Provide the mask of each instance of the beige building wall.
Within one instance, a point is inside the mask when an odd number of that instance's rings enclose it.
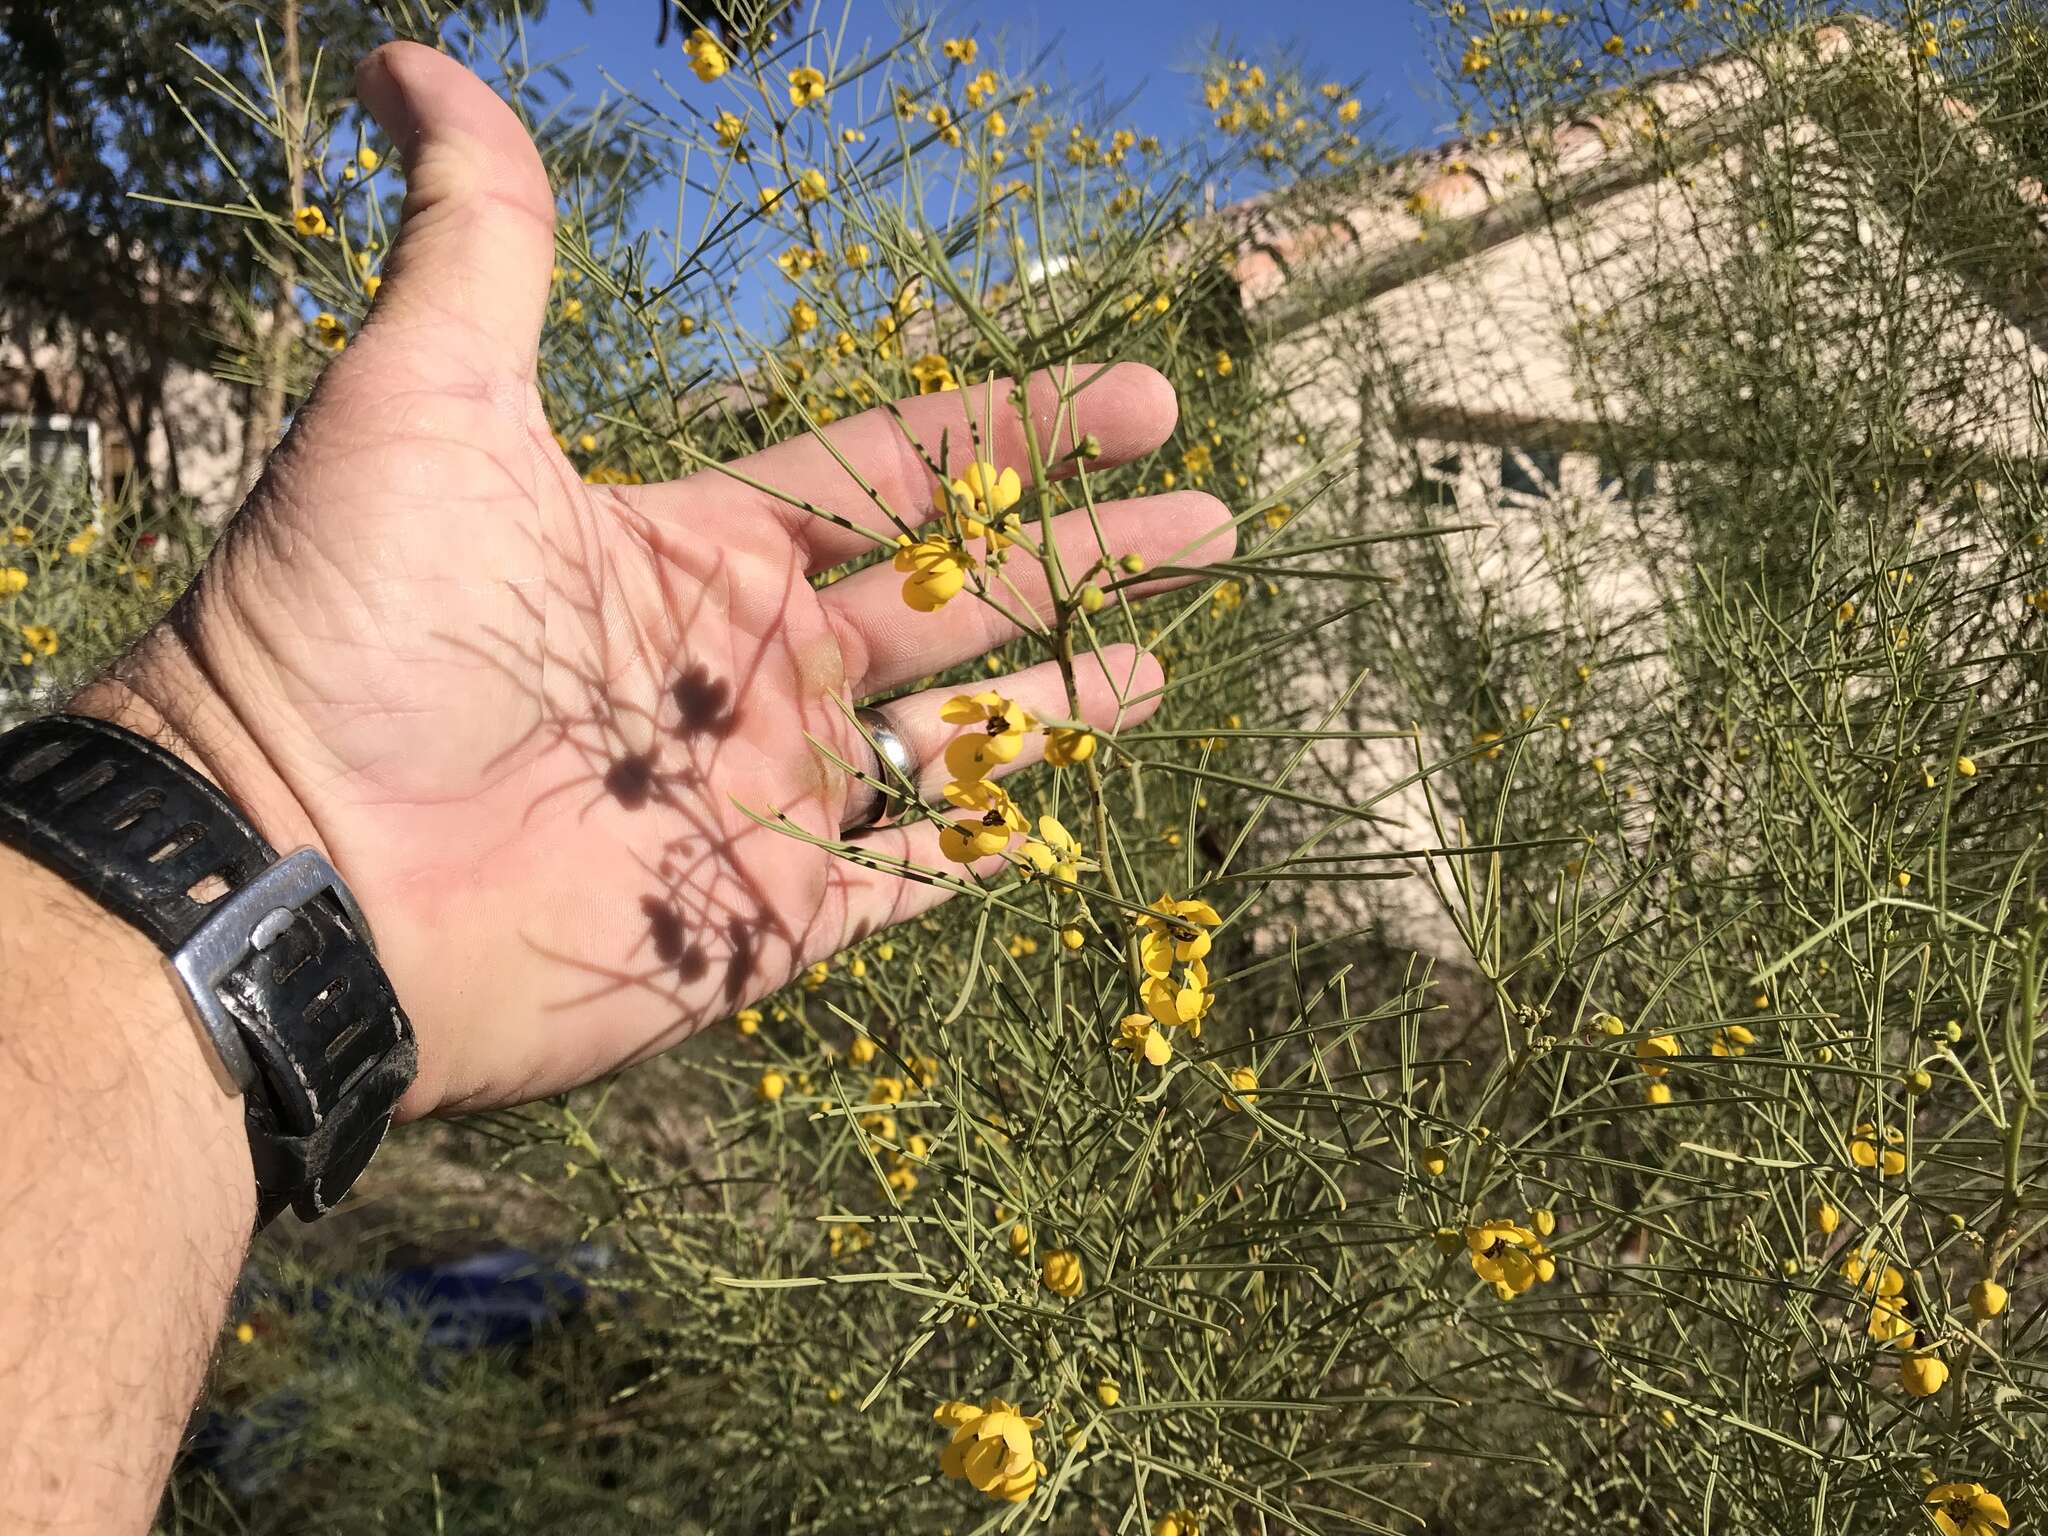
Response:
[[[75,337],[17,314],[0,327],[0,417],[42,419],[52,416],[93,419],[99,423],[101,494],[112,494],[128,475],[139,472],[153,485],[190,497],[209,521],[224,519],[240,501],[245,421],[243,391],[207,372],[173,363],[165,378],[162,405],[143,443],[132,443],[117,410],[91,410],[91,401],[109,387],[93,373],[108,366],[82,356]],[[114,368],[137,368],[117,356]]]
[[[1737,215],[1742,153],[1707,138],[1689,161],[1649,168],[1636,124],[1574,123],[1535,152],[1447,149],[1397,168],[1358,206],[1289,227],[1255,223],[1237,273],[1251,327],[1268,332],[1261,365],[1287,385],[1312,442],[1354,442],[1349,478],[1313,508],[1332,534],[1401,527],[1422,518],[1482,525],[1438,540],[1452,577],[1447,600],[1575,633],[1636,636],[1636,649],[1652,657],[1661,647],[1663,597],[1684,573],[1655,564],[1685,546],[1667,466],[1601,455],[1599,444],[1676,432],[1668,403],[1635,393],[1624,356],[1602,360],[1602,328],[1626,336],[1633,306],[1675,286],[1706,283],[1754,237]],[[1894,277],[1939,331],[1906,412],[1929,444],[2032,461],[2048,459],[2040,406],[2048,352],[1959,275],[1921,257],[1886,210],[1861,193],[1850,160],[1811,123],[1765,148],[1812,170],[1798,195],[1818,238],[1798,276],[1816,321],[1820,373],[1847,387],[1869,385],[1887,361],[1869,356],[1852,297]],[[1367,740],[1319,757],[1330,787],[1383,820],[1346,830],[1346,849],[1423,850],[1464,835],[1448,778],[1388,791],[1469,742]],[[1413,858],[1406,882],[1319,885],[1315,894],[1349,924],[1377,924],[1393,941],[1453,961],[1462,951],[1443,859]],[[1763,88],[1754,65],[1725,60],[1652,92],[1666,132],[1696,126]],[[1303,678],[1302,695],[1319,711],[1357,690],[1331,723],[1362,731],[1400,730],[1398,679]],[[1660,687],[1657,663],[1644,660],[1602,684],[1651,710]],[[1271,465],[1280,479],[1311,473],[1310,449],[1280,446]],[[1850,33],[1829,28],[1813,44],[1821,66],[1844,58]],[[1655,812],[1646,802],[1630,835],[1648,837]],[[1535,218],[1526,214],[1539,181],[1547,197]],[[1419,513],[1417,491],[1442,505]]]

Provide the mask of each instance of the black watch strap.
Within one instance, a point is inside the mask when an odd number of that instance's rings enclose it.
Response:
[[[370,1162],[417,1067],[413,1031],[378,960],[366,921],[326,859],[308,848],[282,859],[210,782],[154,743],[100,720],[57,714],[0,734],[0,840],[39,861],[153,939],[164,953],[194,1021],[244,1098],[259,1199],[259,1225],[289,1207],[309,1222],[331,1209]]]

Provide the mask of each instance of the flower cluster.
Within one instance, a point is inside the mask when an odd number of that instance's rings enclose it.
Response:
[[[1515,1299],[1540,1282],[1552,1280],[1557,1268],[1536,1229],[1498,1218],[1465,1227],[1462,1238],[1474,1273],[1493,1288],[1497,1297],[1503,1301]]]
[[[1027,1417],[1002,1398],[992,1398],[985,1408],[960,1400],[946,1401],[934,1412],[935,1421],[953,1430],[953,1436],[940,1455],[940,1469],[945,1478],[966,1481],[983,1494],[1001,1502],[1020,1503],[1029,1497],[1047,1470],[1037,1456],[1033,1434],[1044,1423],[1039,1417]]]

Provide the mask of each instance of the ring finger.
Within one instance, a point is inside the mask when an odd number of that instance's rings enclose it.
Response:
[[[1044,760],[1047,739],[1041,721],[1074,719],[1094,731],[1114,731],[1148,718],[1157,707],[1163,672],[1156,658],[1134,646],[1119,644],[1074,659],[1076,711],[1071,706],[1059,665],[1050,661],[990,682],[988,690],[1021,708],[1032,722],[1008,759],[992,757],[985,761],[985,777],[999,778]],[[945,783],[961,776],[965,763],[948,766],[948,749],[961,742],[971,748],[987,738],[987,727],[979,723],[957,723],[943,718],[947,703],[979,691],[938,687],[876,707],[914,763],[917,796],[926,803],[939,804]],[[873,748],[863,741],[853,743],[853,761],[874,758]],[[875,796],[857,788],[853,799],[872,808]],[[870,776],[890,784],[896,776],[885,766]]]

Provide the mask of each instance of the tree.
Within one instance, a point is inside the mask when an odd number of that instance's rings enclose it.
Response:
[[[291,266],[268,260],[240,222],[209,210],[230,204],[292,207],[306,127],[329,120],[348,101],[352,62],[403,25],[407,33],[510,16],[514,0],[422,0],[389,17],[357,0],[172,0],[149,6],[118,0],[0,0],[0,322],[26,358],[38,344],[58,340],[75,370],[73,408],[109,423],[139,451],[164,424],[164,386],[175,365],[205,370],[226,341],[264,358],[263,379],[249,390],[251,461],[259,462],[284,408],[278,331],[296,303]],[[16,392],[31,409],[49,409],[51,381],[32,373]],[[179,491],[178,441],[172,435],[156,489]],[[201,71],[217,74],[217,91],[191,88]],[[236,97],[273,117],[269,127],[235,105]],[[518,10],[532,18],[546,0],[527,0]]]

